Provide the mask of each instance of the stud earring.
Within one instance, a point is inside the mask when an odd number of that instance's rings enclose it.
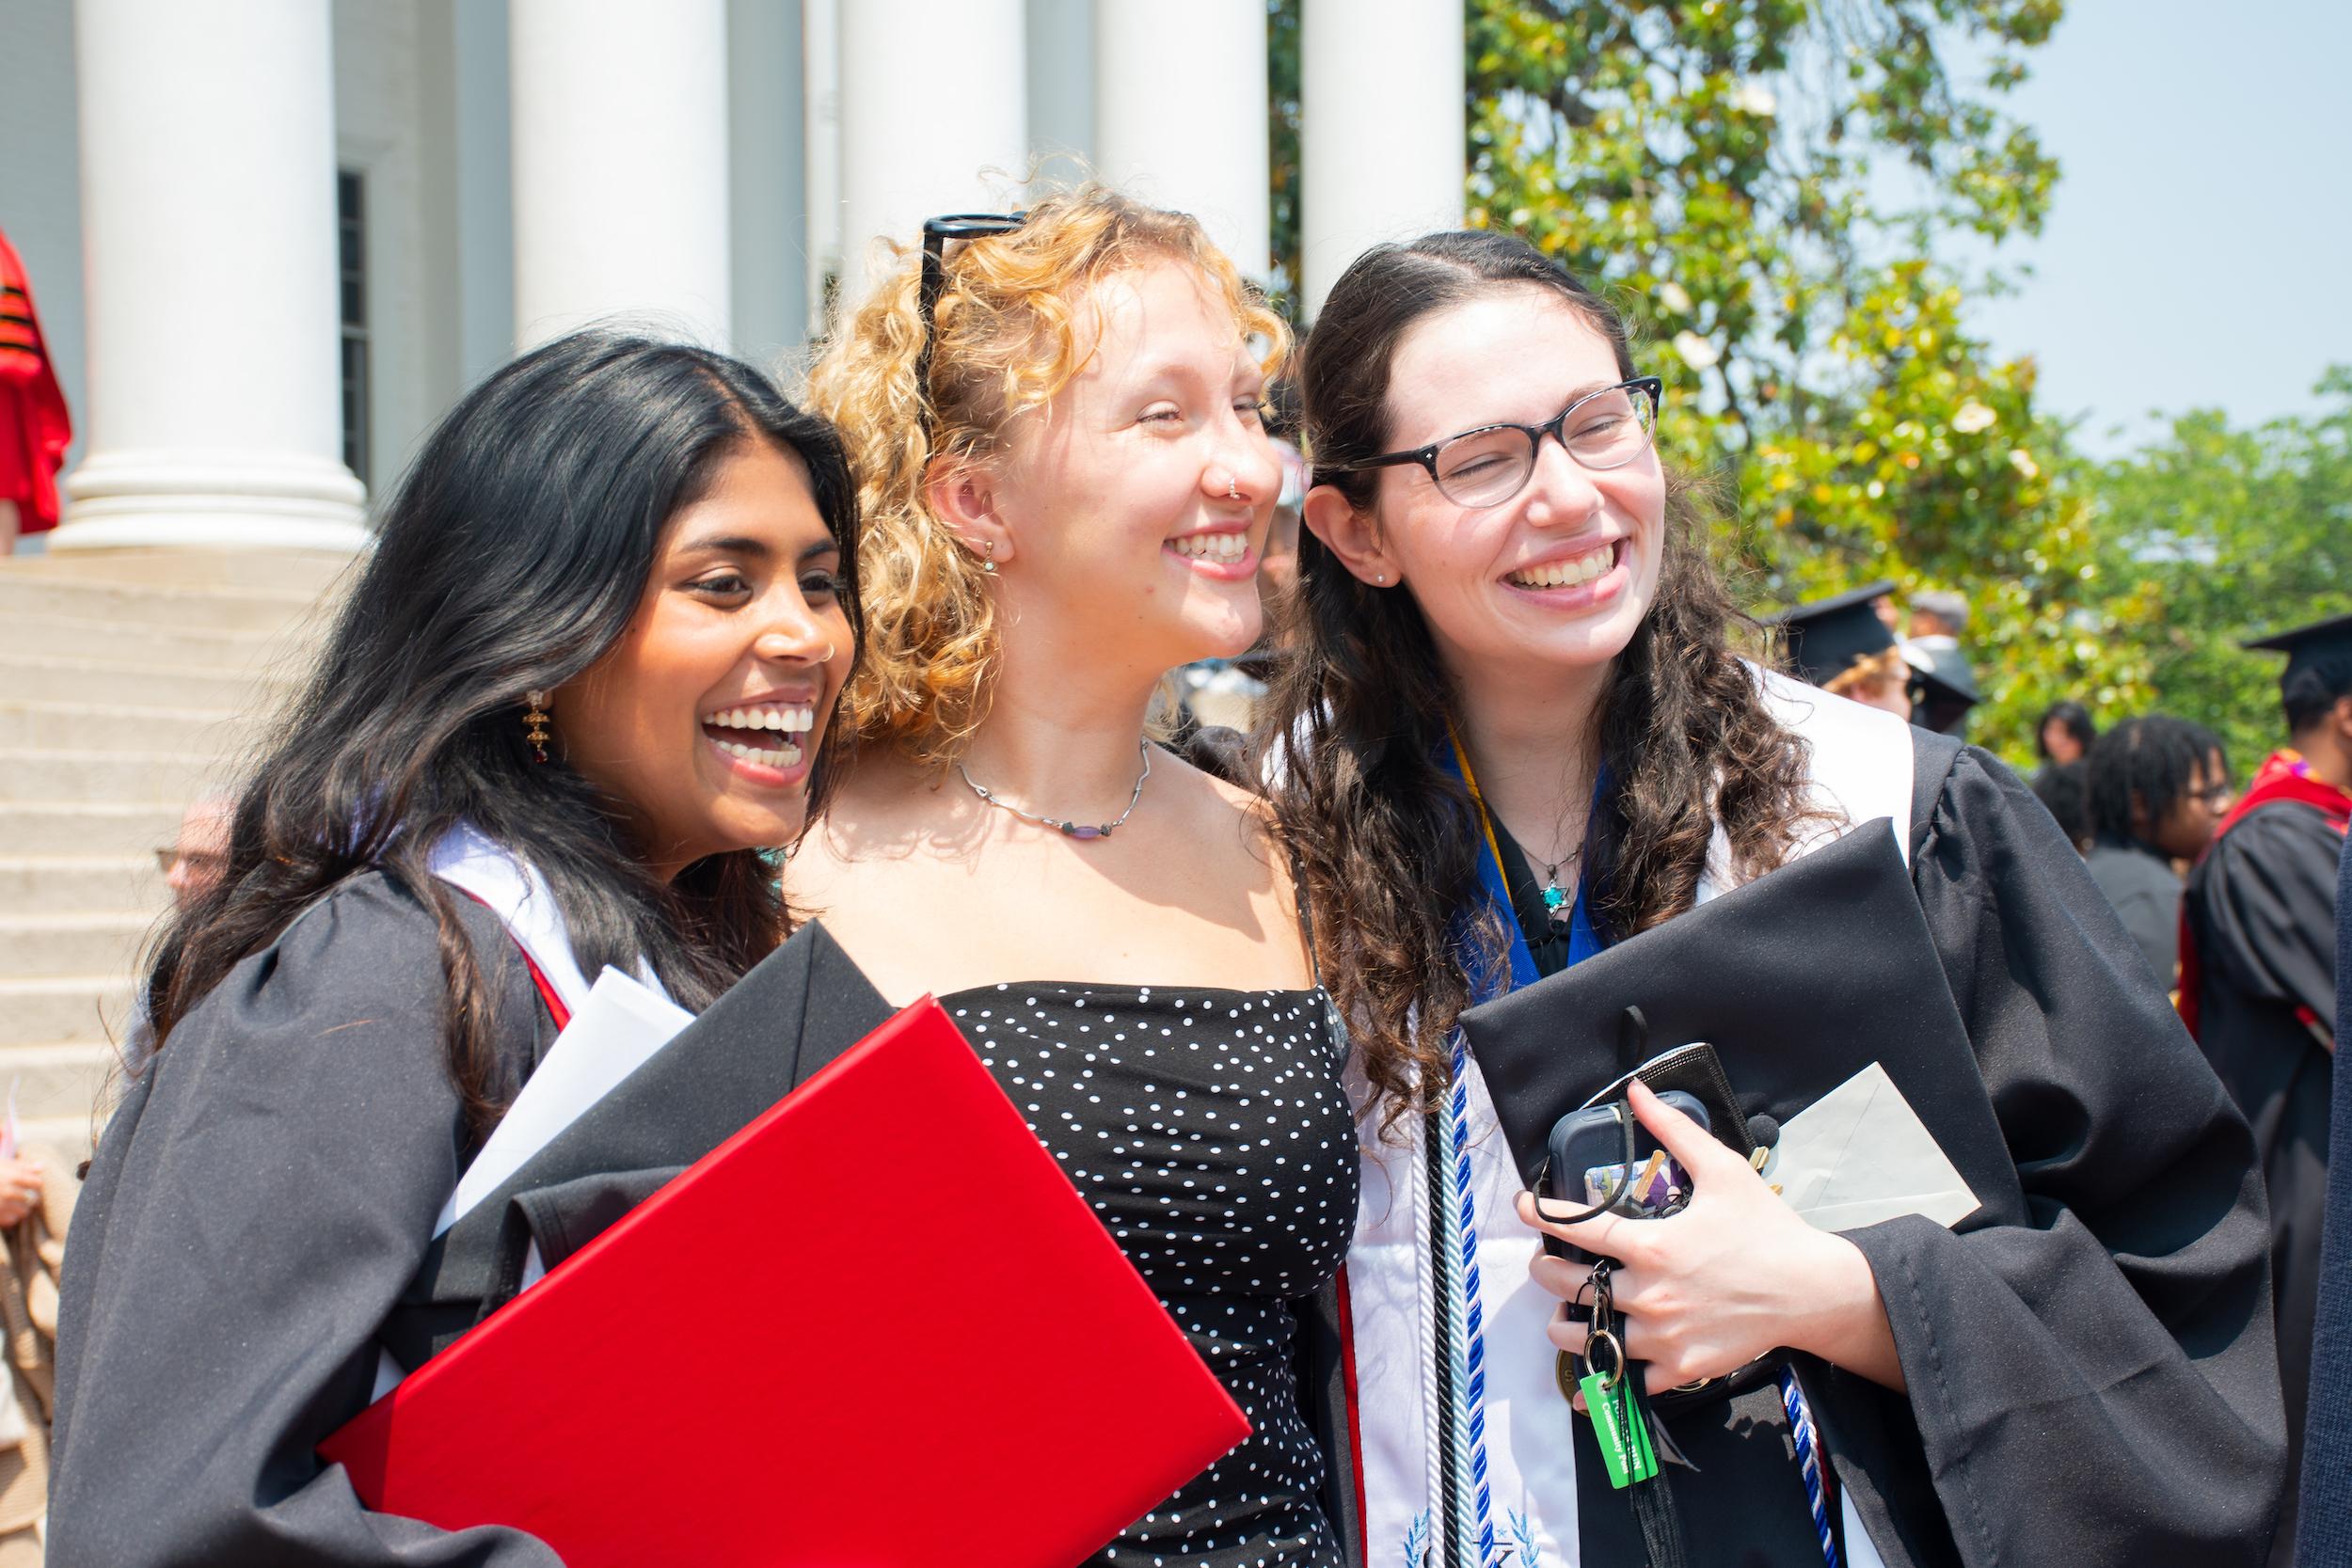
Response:
[[[548,725],[550,717],[544,708],[548,693],[538,689],[532,689],[527,694],[527,710],[524,716],[527,741],[532,748],[537,761],[544,764],[548,760],[546,745],[550,736]]]

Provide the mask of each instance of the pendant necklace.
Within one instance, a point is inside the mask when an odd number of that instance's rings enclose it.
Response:
[[[1114,820],[1098,824],[1081,824],[1028,812],[1003,800],[971,779],[961,761],[956,764],[957,770],[964,783],[980,800],[1027,821],[1056,830],[1073,839],[1089,841],[1107,838],[1132,816],[1151,770],[1150,745],[1147,739],[1139,742],[1138,752],[1142,767],[1125,810]]]
[[[1580,861],[1582,847],[1581,844],[1559,861],[1545,867],[1546,880],[1541,895],[1549,923],[1556,928],[1565,927],[1573,920],[1573,911],[1567,892],[1560,884],[1557,872],[1564,866],[1573,866]]]

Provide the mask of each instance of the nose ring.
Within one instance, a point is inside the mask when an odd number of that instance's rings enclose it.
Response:
[[[830,663],[834,656],[836,650],[834,644],[827,642],[823,657],[813,661],[820,665]]]
[[[1228,494],[1229,499],[1238,500],[1242,499],[1239,495],[1236,477],[1229,474]]]

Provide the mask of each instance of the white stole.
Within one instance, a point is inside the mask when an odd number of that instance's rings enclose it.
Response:
[[[1365,1550],[1370,1568],[1421,1568],[1443,1527],[1432,1514],[1437,1422],[1429,1216],[1421,1121],[1408,1117],[1390,1144],[1367,1131],[1358,1228],[1347,1261],[1349,1334],[1354,1354]],[[1474,1060],[1467,1069],[1469,1189],[1475,1212],[1485,1360],[1485,1472],[1496,1553],[1485,1568],[1576,1568],[1579,1562],[1578,1509],[1567,1404],[1557,1387],[1554,1349],[1544,1331],[1559,1302],[1528,1275],[1541,1238],[1518,1219],[1514,1199],[1522,1187]],[[1808,743],[1812,801],[1832,819],[1797,847],[1799,856],[1876,818],[1889,817],[1906,860],[1914,773],[1910,727],[1893,716],[1755,668],[1762,696],[1775,719]],[[1884,1567],[1841,1489],[1849,1568]],[[1727,842],[1719,826],[1698,896],[1703,902],[1732,886]],[[1360,1098],[1369,1089],[1352,1070],[1350,1086]],[[1792,1465],[1790,1487],[1804,1484]]]

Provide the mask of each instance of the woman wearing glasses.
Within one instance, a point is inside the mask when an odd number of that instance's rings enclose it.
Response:
[[[2242,1125],[2043,812],[1992,759],[1745,663],[1727,645],[1740,616],[1708,562],[1697,518],[1651,444],[1660,383],[1636,374],[1623,323],[1605,302],[1522,242],[1496,233],[1446,233],[1369,252],[1332,288],[1300,372],[1314,468],[1299,568],[1300,653],[1275,709],[1280,825],[1301,857],[1327,975],[1370,1090],[1362,1209],[1341,1319],[1353,1377],[1332,1447],[1361,1473],[1366,1561],[1551,1565],[1664,1563],[1676,1522],[1690,1561],[1781,1565],[2259,1561],[2278,1486],[2280,1426],[2267,1338],[2260,1202]],[[1911,877],[1976,1059],[1956,1068],[1967,1103],[1935,1110],[2000,1130],[2026,1222],[1946,1228],[1914,1215],[1838,1236],[1801,1222],[1744,1161],[1639,1088],[1632,1107],[1692,1175],[1696,1199],[1670,1219],[1538,1225],[1455,1018],[1473,1003],[1570,966],[1880,816],[1911,824]],[[1561,1311],[1593,1273],[1537,1250],[1538,1230],[1613,1257],[1617,1338],[1652,1393],[1708,1379],[1724,1395],[1657,1428],[1666,1480],[1613,1488],[1589,1420],[1568,1410],[1588,1333]],[[1725,1380],[1775,1351],[1797,1353],[1804,1377]],[[1871,940],[1825,927],[1801,946],[1834,966],[1839,942]]]
[[[1326,1470],[1297,1405],[1294,1306],[1333,1276],[1356,1213],[1356,1138],[1286,870],[1253,800],[1154,743],[1151,715],[1168,672],[1199,658],[1242,655],[1262,627],[1254,575],[1283,476],[1261,423],[1260,399],[1287,335],[1193,222],[1091,186],[1041,202],[1023,219],[934,223],[928,254],[880,283],[815,370],[812,401],[843,427],[863,483],[869,652],[846,701],[856,745],[836,802],[788,867],[787,885],[893,1000],[935,992],[1250,1419],[1251,1436],[1104,1548],[1102,1563],[1338,1564],[1319,1493]]]

